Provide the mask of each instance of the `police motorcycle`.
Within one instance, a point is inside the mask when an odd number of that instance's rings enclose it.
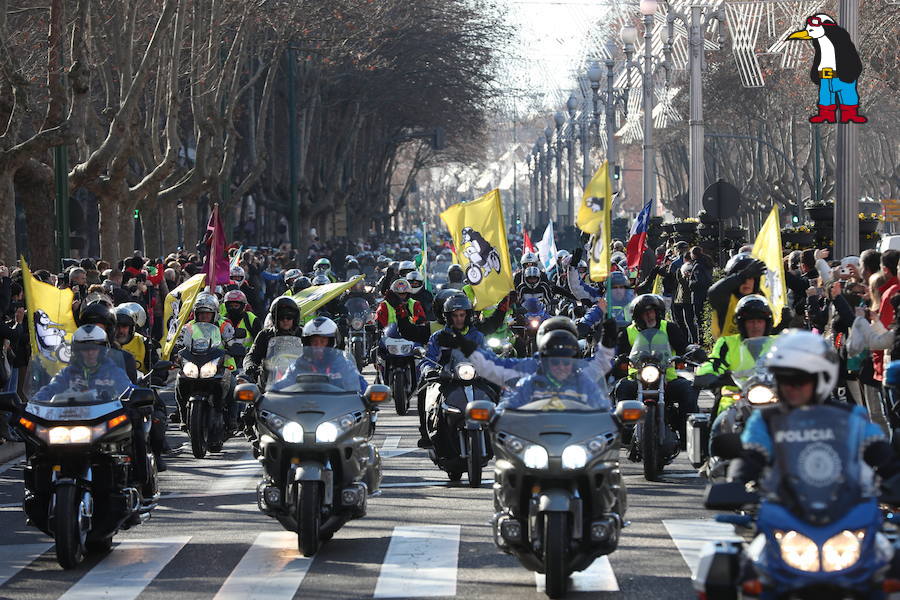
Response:
[[[416,368],[414,351],[417,346],[414,342],[404,339],[400,334],[396,323],[391,323],[384,330],[379,343],[384,350],[384,358],[378,357],[378,382],[388,385],[392,392],[396,413],[401,416],[406,415],[409,407],[409,401],[416,388]]]
[[[120,351],[96,344],[106,344],[106,334],[98,327],[90,325],[78,329],[73,337],[71,366],[37,360],[32,363],[33,380],[25,406],[18,404],[15,393],[0,394],[0,409],[13,413],[14,425],[26,444],[23,508],[29,523],[54,539],[57,561],[65,570],[77,567],[88,553],[109,552],[116,533],[142,523],[156,506],[154,501],[158,496],[156,462],[149,443],[151,420],[155,397],[149,386],[149,375],[140,382],[141,387],[132,387],[125,371],[123,355]],[[153,369],[162,372],[172,364],[161,360]],[[84,372],[96,368],[94,379],[85,379]],[[96,337],[83,330],[96,329]]]
[[[191,444],[192,453],[195,458],[204,458],[208,452],[220,452],[231,433],[226,426],[225,414],[228,408],[232,374],[226,364],[228,356],[245,356],[246,350],[239,340],[247,333],[242,329],[235,329],[235,341],[223,349],[219,327],[214,323],[194,322],[192,326],[196,332],[187,342],[187,346],[179,353],[181,368],[177,374],[176,383],[186,399],[187,414],[184,421]]]
[[[374,328],[372,308],[364,298],[358,296],[347,299],[344,307],[347,314],[346,320],[348,327],[348,340],[347,347],[356,361],[358,370],[362,370],[366,364],[370,352],[371,342],[373,335],[370,330]]]
[[[372,441],[377,407],[390,399],[390,389],[383,385],[370,385],[361,397],[359,389],[359,375],[352,357],[332,347],[303,347],[300,339],[292,336],[273,337],[268,350],[265,368],[267,387],[263,395],[254,384],[240,384],[235,391],[237,399],[251,404],[259,436],[254,451],[263,466],[264,476],[257,488],[257,502],[261,512],[279,521],[286,530],[298,532],[298,550],[305,556],[314,556],[321,545],[348,521],[365,516],[367,496],[377,491],[382,477],[381,457]]]
[[[623,424],[632,424],[643,418],[646,409],[637,401],[618,402],[615,412],[590,407],[574,395],[563,393],[548,398],[535,393],[527,403],[515,409],[494,408],[493,403],[474,401],[467,406],[466,421],[473,424],[489,424],[496,459],[494,465],[494,501],[497,512],[492,521],[494,542],[501,551],[515,556],[525,568],[545,575],[545,590],[550,599],[565,596],[570,574],[587,569],[596,558],[612,553],[617,547],[627,508],[626,486],[619,467],[619,450]],[[575,371],[583,361],[573,358],[565,359]]]
[[[447,473],[450,481],[460,481],[464,472],[467,474],[469,487],[480,487],[484,468],[493,456],[485,423],[466,419],[466,409],[470,402],[483,402],[492,406],[497,403],[499,396],[497,389],[491,384],[478,376],[475,368],[459,350],[452,350],[450,362],[445,366],[421,356],[422,360],[436,369],[429,372],[422,384],[426,387],[426,430],[433,446],[428,449],[429,456],[436,466]]]

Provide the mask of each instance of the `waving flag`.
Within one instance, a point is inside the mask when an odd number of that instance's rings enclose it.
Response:
[[[536,252],[535,247],[531,240],[527,230],[523,230],[523,250],[529,252]]]
[[[191,315],[195,300],[204,287],[207,276],[203,273],[198,273],[188,279],[168,293],[164,301],[164,317],[165,337],[162,347],[162,358],[168,360],[172,350],[180,335],[182,329]]]
[[[37,359],[46,374],[55,374],[69,362],[71,351],[70,341],[76,327],[72,309],[74,294],[70,288],[62,289],[38,280],[32,274],[23,257],[21,264],[25,297],[27,322],[32,356],[32,360]]]
[[[203,271],[207,276],[206,280],[212,292],[217,285],[226,285],[230,280],[230,269],[229,260],[225,250],[225,238],[223,225],[220,217],[218,204],[215,204],[207,225],[206,232],[203,243],[208,247]]]
[[[751,253],[753,257],[763,261],[766,265],[766,275],[760,279],[760,289],[769,301],[772,309],[774,325],[779,325],[783,309],[786,303],[786,295],[787,289],[785,284],[784,265],[781,255],[781,237],[780,222],[777,205],[774,205],[758,234]]]
[[[537,243],[536,247],[545,271],[549,275],[556,267],[557,248],[554,235],[553,224],[551,220],[547,226],[541,240]]]
[[[632,225],[626,251],[627,264],[629,269],[635,269],[639,267],[643,253],[648,248],[647,239],[652,201],[649,201],[640,212]]]
[[[301,313],[301,321],[338,296],[351,288],[359,281],[366,278],[362,275],[358,275],[345,282],[338,282],[317,286],[312,286],[298,292],[292,296],[299,306]]]

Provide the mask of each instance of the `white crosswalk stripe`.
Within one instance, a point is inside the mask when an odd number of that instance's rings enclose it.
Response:
[[[570,576],[569,591],[576,592],[610,592],[619,591],[617,579],[607,556],[600,556],[587,569],[574,573]],[[535,573],[535,580],[538,593],[545,591],[545,574]]]
[[[698,519],[694,520],[663,520],[664,525],[682,556],[690,571],[693,576],[698,563],[700,552],[707,542],[714,541],[739,541],[743,539],[736,535],[732,525],[709,520]]]
[[[120,600],[134,600],[190,540],[191,536],[135,540],[127,540],[116,545],[112,552],[69,589],[59,600],[94,600],[105,598]]]
[[[216,474],[216,478],[210,487],[209,492],[217,493],[226,492],[237,492],[255,489],[256,484],[261,477],[262,471],[260,463],[248,452],[235,461],[230,462],[220,467],[220,472]]]
[[[261,533],[226,580],[214,600],[289,600],[293,597],[307,573],[314,559],[299,556],[297,544],[297,534],[293,532],[282,531]]]
[[[407,526],[395,527],[380,573],[374,594],[374,598],[400,598],[446,596],[456,596],[457,568],[461,527],[454,525],[435,525],[431,526]]]
[[[0,587],[21,570],[27,566],[38,557],[50,549],[54,544],[46,542],[44,543],[39,543],[16,545],[8,545],[0,546]]]

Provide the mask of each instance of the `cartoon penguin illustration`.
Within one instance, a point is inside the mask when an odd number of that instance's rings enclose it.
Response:
[[[862,71],[862,64],[856,48],[848,32],[837,25],[832,17],[824,13],[818,13],[806,19],[806,28],[790,34],[787,39],[811,40],[815,53],[810,72],[811,81],[819,86],[818,113],[809,118],[810,123],[834,123],[838,121],[837,112],[840,104],[840,123],[866,123],[868,118],[858,113],[859,101],[857,90],[857,81]]]

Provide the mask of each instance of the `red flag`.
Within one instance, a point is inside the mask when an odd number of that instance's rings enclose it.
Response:
[[[647,248],[647,239],[651,206],[652,201],[647,203],[638,215],[631,229],[626,251],[627,262],[629,269],[635,269],[639,267],[643,253]]]
[[[534,246],[527,231],[528,230],[523,230],[523,244],[524,250],[529,252],[536,253],[535,247]]]
[[[204,242],[207,246],[207,254],[203,272],[207,275],[206,281],[212,292],[216,285],[226,285],[230,279],[229,261],[225,251],[225,238],[223,225],[219,213],[218,204],[215,204],[207,225]]]

